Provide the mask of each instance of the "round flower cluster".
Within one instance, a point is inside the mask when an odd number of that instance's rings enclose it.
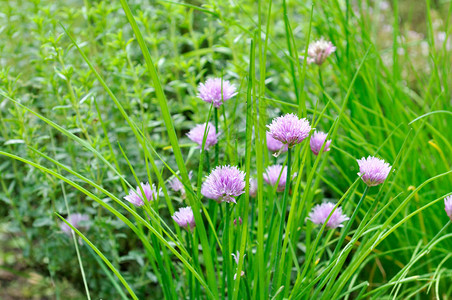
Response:
[[[205,83],[201,83],[198,88],[199,92],[198,97],[204,101],[208,103],[213,103],[214,107],[218,108],[225,102],[237,94],[235,86],[228,81],[221,78],[210,78]]]
[[[184,228],[188,228],[189,227],[191,229],[195,227],[195,221],[192,208],[190,207],[183,207],[185,208],[180,208],[179,211],[175,212],[173,216],[172,217],[175,222],[180,226]]]
[[[204,137],[205,131],[206,133],[205,149],[207,150],[216,144],[217,144],[219,134],[216,133],[216,130],[214,126],[209,122],[210,123],[200,124],[197,125],[187,133],[188,138],[199,145],[197,147],[201,149]],[[207,125],[207,130],[206,128]]]
[[[150,185],[148,181],[147,183],[140,183],[141,187],[141,189],[137,186],[136,190],[132,189],[129,191],[129,195],[123,198],[138,207],[145,205],[144,204],[143,198],[144,199],[148,201],[153,201],[157,199],[158,193],[157,189],[154,184]],[[144,193],[144,198],[141,190],[142,189]]]
[[[290,148],[297,144],[301,143],[305,138],[309,136],[311,129],[309,122],[306,118],[299,119],[295,114],[290,113],[283,116],[278,117],[274,119],[270,125],[267,125],[269,132],[270,136],[276,140],[286,145]]]
[[[287,175],[287,166],[284,166],[284,168],[280,165],[273,165],[268,167],[263,175],[263,179],[270,185],[274,186],[277,185],[277,191],[280,192],[284,191],[286,185]]]
[[[312,64],[310,63],[314,63],[318,65],[322,65],[329,56],[334,52],[335,52],[336,48],[330,41],[327,41],[322,38],[319,40],[315,41],[310,44],[308,48],[308,52],[307,63]],[[303,59],[303,56],[299,58]]]
[[[214,200],[219,203],[224,202],[229,202],[236,203],[235,197],[237,197],[244,193],[245,185],[245,173],[234,166],[230,166],[219,166],[214,169],[207,177],[201,188],[201,193],[206,197]]]
[[[324,224],[327,219],[333,210],[336,204],[329,202],[328,202],[315,206],[309,214],[308,220],[309,219],[315,224]],[[327,227],[333,229],[339,227],[343,227],[342,222],[349,220],[349,219],[346,215],[342,213],[342,208],[338,207],[332,214],[327,223]]]
[[[89,219],[88,215],[77,213],[72,213],[74,214],[69,214],[66,220],[74,227],[78,229],[89,229],[89,226],[90,227],[88,223]],[[72,231],[71,227],[67,225],[67,224],[63,222],[60,226],[61,230],[67,235],[70,235]]]
[[[310,140],[310,145],[312,152],[316,155],[318,155],[323,145],[325,144],[325,146],[323,152],[331,151],[330,150],[331,139],[325,142],[325,141],[327,137],[327,134],[323,132],[319,132],[315,131]]]
[[[362,180],[369,186],[376,186],[383,183],[389,175],[391,168],[391,166],[383,160],[375,157],[371,156],[357,160],[359,167],[360,171],[358,172],[358,176],[362,176]]]
[[[275,152],[275,153],[279,152],[284,153],[282,152],[287,152],[288,148],[287,144],[284,144],[278,140],[274,139],[270,133],[268,132],[266,132],[267,147],[271,152]]]

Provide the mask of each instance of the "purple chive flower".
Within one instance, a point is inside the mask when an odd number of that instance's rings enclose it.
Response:
[[[269,134],[275,139],[290,147],[302,142],[309,134],[311,127],[308,120],[304,118],[300,119],[294,114],[290,113],[283,116],[278,117],[273,120],[271,124],[266,126],[269,128]]]
[[[257,188],[257,180],[252,178],[253,179],[250,179],[249,195],[254,198],[255,196],[256,198]]]
[[[89,221],[89,219],[88,215],[78,213],[74,213],[69,215],[66,219],[71,225],[78,229],[83,229],[87,230],[90,226],[85,222]],[[72,229],[67,224],[63,222],[60,226],[61,230],[67,235],[70,236]]]
[[[242,225],[242,221],[243,222],[241,217],[239,215],[238,220],[239,225]],[[237,219],[234,219],[233,224],[236,225],[237,225]]]
[[[375,157],[371,156],[357,160],[359,166],[360,172],[358,172],[358,176],[362,176],[362,180],[369,186],[376,186],[384,182],[388,176],[391,169],[391,166],[383,160]]]
[[[452,194],[451,196],[445,197],[444,200],[445,206],[445,210],[448,216],[451,220],[452,222]]]
[[[334,52],[335,52],[336,48],[330,41],[327,41],[322,38],[319,40],[315,41],[310,44],[308,48],[308,52],[307,63],[311,64],[312,63],[319,65],[319,66],[323,64],[328,57]],[[301,59],[305,58],[301,56],[300,59]]]
[[[234,260],[238,266],[239,262],[240,254],[238,250],[237,253],[237,254],[232,253],[231,255],[233,256]],[[241,276],[242,278],[245,274],[243,270],[241,272]],[[234,278],[232,279],[236,280],[237,274],[238,273],[234,274]],[[245,254],[243,257],[244,257],[247,255]]]
[[[198,149],[199,148],[201,149],[203,141],[205,129],[206,127],[206,123],[202,124],[197,125],[187,133],[188,138],[199,145]],[[205,148],[206,150],[213,146],[218,142],[217,137],[218,139],[219,134],[216,133],[216,130],[214,126],[209,122],[208,124],[207,122],[207,135],[205,144]]]
[[[277,152],[281,151],[281,153],[287,151],[288,147],[286,144],[284,144],[278,140],[274,139],[269,132],[266,132],[267,146],[268,149],[272,152]]]
[[[199,92],[198,97],[204,101],[209,103],[213,103],[216,108],[220,107],[223,103],[237,94],[235,86],[228,81],[220,78],[214,78],[212,79],[208,79],[205,83],[201,83],[198,87]]]
[[[237,197],[244,193],[245,185],[245,173],[241,171],[236,167],[227,165],[228,166],[217,166],[207,177],[205,181],[202,186],[201,193],[206,197],[214,200],[219,203],[224,202],[231,202],[236,203],[235,197]]]
[[[268,167],[263,175],[263,179],[269,184],[273,186],[277,185],[277,191],[280,192],[284,191],[286,183],[287,172],[287,168],[286,166],[282,169],[281,165],[273,165]],[[279,177],[279,181],[278,183],[278,179]]]
[[[170,180],[169,179],[169,184],[172,190],[176,192],[180,192],[182,196],[185,196],[185,188],[181,181],[176,177],[175,177]],[[189,179],[191,179],[193,174],[193,173],[191,170],[188,175],[189,175]]]
[[[240,254],[238,250],[235,255],[234,253],[230,254],[233,256],[234,260],[238,266],[239,262]],[[246,255],[245,253],[244,258]]]
[[[329,202],[328,202],[315,206],[309,214],[308,219],[312,221],[313,223],[318,224],[323,224],[326,220],[334,208],[336,204]],[[327,227],[333,229],[339,227],[343,227],[342,222],[349,220],[349,219],[346,215],[342,213],[342,208],[338,207],[333,213],[327,223]]]
[[[196,226],[192,208],[190,207],[183,207],[185,208],[180,208],[179,211],[175,212],[173,216],[172,217],[175,222],[180,226],[184,228],[188,228],[189,225],[190,230]]]
[[[184,187],[181,181],[176,177],[173,177],[169,182],[171,189],[176,192],[184,192]]]
[[[312,152],[316,155],[318,155],[327,137],[327,134],[323,132],[319,132],[315,131],[310,140],[310,145]],[[327,140],[323,152],[331,151],[329,147],[331,143],[331,140]]]
[[[152,201],[157,199],[157,195],[158,193],[156,188],[154,184],[150,185],[148,181],[146,184],[142,183],[141,182],[141,187],[144,193],[145,197],[144,198],[140,188],[140,187],[137,186],[136,190],[132,189],[129,191],[129,195],[124,197],[124,199],[139,207],[144,205],[143,199],[145,198],[148,201]]]

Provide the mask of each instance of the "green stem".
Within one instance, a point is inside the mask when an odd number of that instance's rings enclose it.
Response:
[[[345,237],[350,229],[353,222],[356,217],[357,214],[370,188],[370,186],[366,186],[361,198],[358,203],[349,221],[348,221],[346,226],[342,232],[339,240],[333,253],[332,258],[334,260],[341,247],[343,242],[345,239]]]
[[[247,299],[252,299],[252,298],[249,285],[248,282],[249,281],[245,278],[242,282],[245,286],[246,293],[247,297]]]
[[[198,247],[199,245],[198,236],[195,230],[191,229],[190,228],[189,234],[190,240],[192,245],[193,259],[195,266],[195,267],[198,272],[202,272],[200,265],[199,258]],[[195,295],[200,295],[200,284],[198,280],[194,280],[196,279],[193,275],[193,279],[195,284]]]
[[[417,261],[426,253],[430,251],[432,246],[434,242],[438,240],[438,239],[443,233],[446,229],[451,223],[450,219],[435,236],[430,241],[427,245],[425,245],[423,249],[419,253],[416,258],[406,265],[404,269],[403,269],[395,276],[389,282],[393,282],[397,280],[402,276],[404,271],[410,267]]]
[[[265,258],[269,257],[269,255],[270,249],[272,245],[271,241],[273,240],[273,230],[270,230],[267,240],[268,241],[265,248],[264,256]],[[268,228],[272,229],[275,219],[277,207],[276,206],[276,201],[274,201],[273,206],[271,213],[271,216],[269,226]],[[272,198],[276,200],[276,197]],[[272,196],[274,196],[273,193]]]
[[[214,111],[214,120],[216,133],[218,134],[219,130],[218,125],[218,110],[215,106]],[[219,164],[219,146],[218,141],[215,145],[215,166],[218,166]]]
[[[292,149],[288,147],[287,171],[286,180],[286,184],[283,197],[283,203],[281,209],[281,216],[279,230],[276,252],[274,269],[275,273],[274,279],[275,279],[277,278],[276,273],[277,275],[277,271],[281,271],[278,267],[278,263],[280,255],[283,231],[285,220],[287,209],[287,200],[290,188],[291,180],[291,159]],[[274,286],[272,290],[276,291],[278,287]],[[278,281],[274,280],[274,284]]]
[[[112,276],[111,272],[107,268],[104,263],[99,257],[90,247],[86,247],[86,248],[96,261],[104,273],[112,284],[116,290],[121,299],[123,299],[127,300],[128,298],[122,289],[116,281],[116,279]],[[89,296],[88,299],[90,299]]]
[[[354,220],[355,219],[360,207],[362,204],[371,186],[366,186],[361,198],[358,203],[356,208],[346,226],[342,232],[340,238],[332,255],[330,261],[331,265],[337,258],[337,256],[344,241],[346,236],[349,231]],[[332,272],[330,276],[326,276],[321,282],[317,288],[314,297],[318,294],[324,285],[328,282],[327,288],[326,286],[325,292],[329,291],[337,275],[333,274],[338,273],[340,268],[336,269],[338,270]],[[347,254],[348,256],[348,251]]]
[[[210,159],[208,151],[203,152],[205,153],[206,161],[206,165],[207,171],[209,174],[210,170]]]
[[[163,261],[161,254],[160,244],[159,244],[157,239],[155,235],[151,233],[151,241],[153,246],[155,250],[155,258],[157,262],[160,271],[162,275],[162,279],[161,286],[163,291],[166,296],[170,297],[171,295],[170,286],[169,288],[168,283],[170,283],[168,273]]]
[[[324,90],[325,90],[324,86],[322,73],[321,71],[321,67],[320,65],[318,69],[319,77],[319,82],[321,89],[321,96],[323,100],[323,101],[326,105],[327,101],[327,99],[326,101]]]
[[[227,286],[227,291],[231,292],[232,284],[231,268],[230,263],[230,258],[231,254],[229,248],[229,240],[230,214],[230,210],[226,202],[226,206],[224,208],[225,212],[224,217],[223,242],[223,289],[225,290]],[[225,298],[227,293],[225,291],[222,296]],[[229,300],[229,292],[227,297]]]
[[[227,282],[228,294],[228,298],[229,300],[231,295],[232,297],[233,285],[233,280],[231,264],[231,253],[229,245],[230,243],[230,223],[231,211],[229,207],[226,207],[226,231],[224,232],[225,238],[226,236],[225,243],[223,246],[225,250],[226,255],[224,259],[225,259],[227,272]]]
[[[191,273],[187,271],[188,277],[188,286],[190,299],[195,299],[195,295],[193,287],[193,278]],[[193,249],[191,239],[191,232],[189,228],[188,229],[188,233],[187,231],[186,236],[187,249],[190,253]]]
[[[426,254],[430,251],[432,247],[436,245],[440,241],[439,239],[442,234],[451,223],[450,219],[428,244],[424,246],[422,250],[405,265],[405,267],[400,270],[387,284],[390,285],[397,281],[397,284],[401,284],[401,277],[418,261]],[[362,297],[368,299],[379,299],[381,294],[385,290],[380,290],[378,293],[379,288],[369,291]],[[374,296],[370,297],[370,295],[375,293],[377,292]],[[443,238],[447,238],[444,235]]]
[[[297,80],[297,76],[295,68],[294,61],[298,61],[298,59],[295,55],[296,49],[294,51],[293,42],[293,36],[292,29],[291,29],[288,17],[288,13],[286,2],[287,1],[283,0],[283,12],[285,28],[286,40],[289,53],[291,58],[293,58],[294,59],[289,60],[290,65],[290,69],[292,77],[296,99],[296,103],[299,104],[300,102],[300,96],[298,84]],[[302,105],[303,105],[304,108],[304,102]]]

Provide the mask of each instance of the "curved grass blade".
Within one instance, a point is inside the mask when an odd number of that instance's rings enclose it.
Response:
[[[65,219],[62,216],[55,212],[55,216],[56,215],[64,222],[88,244],[105,263],[118,278],[124,286],[128,291],[132,298],[138,300],[138,298],[135,294],[134,292],[126,281],[120,273],[110,262],[97,247],[93,244],[77,229]]]

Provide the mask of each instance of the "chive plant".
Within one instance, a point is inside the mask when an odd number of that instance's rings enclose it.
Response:
[[[385,1],[219,1],[200,4],[168,1],[67,2],[58,7],[46,0],[39,4],[9,1],[0,16],[2,32],[0,66],[0,198],[6,205],[0,209],[0,223],[14,225],[10,235],[23,240],[22,255],[26,267],[42,270],[43,261],[53,279],[56,297],[65,297],[60,278],[67,278],[86,298],[245,299],[364,299],[427,297],[446,298],[452,295],[450,280],[452,274],[450,221],[452,214],[451,132],[449,30],[452,3],[426,3],[421,20],[407,20],[403,9],[411,5],[400,0],[390,4]]]

